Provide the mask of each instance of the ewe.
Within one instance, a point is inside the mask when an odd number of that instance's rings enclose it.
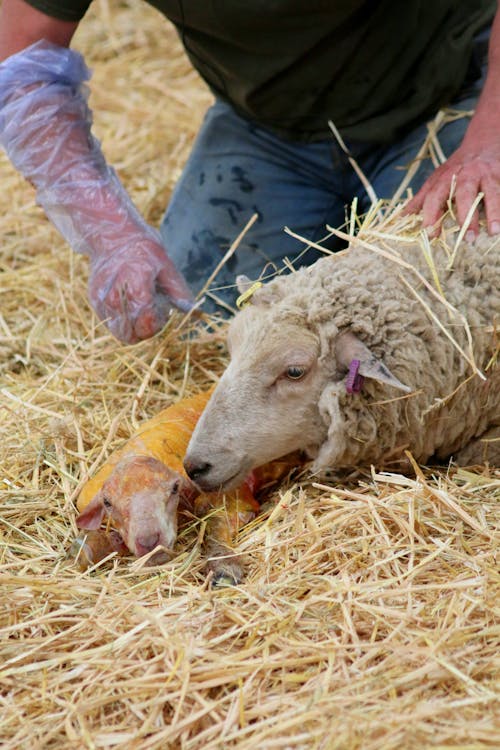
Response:
[[[452,457],[458,462],[499,461],[500,438],[500,372],[496,326],[500,323],[500,243],[482,234],[474,244],[461,243],[453,258],[441,241],[433,241],[431,259],[418,242],[372,251],[356,240],[346,252],[323,258],[311,267],[277,278],[254,293],[249,304],[236,315],[229,328],[228,343],[231,360],[193,434],[186,454],[185,469],[202,490],[235,487],[254,467],[295,450],[304,450],[313,461],[312,468],[316,472],[376,464],[403,457],[408,449],[418,462]]]

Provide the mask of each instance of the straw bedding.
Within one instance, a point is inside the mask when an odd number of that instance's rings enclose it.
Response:
[[[205,322],[197,339],[179,335],[190,327],[177,316],[156,339],[131,347],[120,346],[93,317],[86,300],[86,260],[71,253],[34,205],[33,192],[2,158],[0,305],[0,550],[0,734],[3,748],[181,748],[192,749],[253,748],[395,749],[406,748],[491,748],[500,746],[498,512],[500,473],[491,469],[418,471],[414,478],[369,473],[346,482],[318,485],[306,474],[284,484],[270,500],[262,516],[242,532],[239,544],[247,559],[248,580],[240,588],[214,591],[205,582],[199,550],[203,522],[183,529],[175,558],[164,567],[148,568],[135,559],[111,560],[88,573],[78,573],[64,557],[75,530],[74,499],[87,475],[142,421],[176,399],[206,387],[220,375],[226,361],[223,326]],[[182,55],[174,33],[145,2],[96,2],[78,33],[77,44],[95,70],[92,86],[97,135],[144,214],[157,224],[210,97]]]

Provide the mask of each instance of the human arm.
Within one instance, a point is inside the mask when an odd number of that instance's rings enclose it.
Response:
[[[68,47],[79,23],[71,21],[66,21],[50,17],[33,7],[23,0],[3,0],[0,9],[0,62],[12,55],[28,47],[42,38],[60,46]]]
[[[497,12],[491,31],[488,59],[488,72],[482,93],[461,145],[426,181],[422,187],[406,208],[406,213],[422,212],[423,224],[427,227],[437,226],[446,210],[451,188],[455,180],[454,200],[457,220],[461,227],[465,222],[471,207],[480,192],[484,194],[483,203],[489,235],[500,233],[500,131],[498,125],[500,118],[500,12]],[[479,227],[479,213],[477,209],[473,214],[468,230],[473,237],[477,234]]]
[[[187,311],[192,303],[191,293],[162,246],[158,233],[146,224],[124,190],[115,172],[107,166],[98,142],[91,134],[92,115],[87,103],[86,82],[90,76],[81,55],[67,48],[78,23],[50,18],[21,0],[4,0],[0,12],[0,81],[0,141],[16,167],[37,188],[37,201],[73,248],[88,255],[90,260],[89,297],[99,316],[119,339],[130,343],[151,336],[162,327],[173,305]]]

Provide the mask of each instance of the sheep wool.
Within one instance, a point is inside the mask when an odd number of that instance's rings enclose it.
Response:
[[[447,458],[500,422],[500,368],[497,364],[498,340],[495,325],[500,323],[500,243],[482,233],[474,244],[462,242],[452,264],[447,244],[433,242],[431,263],[419,243],[388,248],[405,266],[354,243],[347,252],[322,259],[310,267],[276,279],[267,286],[266,293],[276,317],[301,316],[304,325],[318,335],[323,344],[322,358],[331,359],[332,341],[346,328],[359,337],[375,356],[383,361],[397,378],[412,390],[408,398],[392,391],[389,403],[382,403],[385,386],[372,380],[365,381],[362,391],[354,396],[346,391],[345,382],[334,382],[323,391],[319,403],[320,412],[329,431],[316,456],[315,469],[352,467],[358,464],[375,463],[401,448],[409,448],[418,461],[425,462],[432,456]],[[458,347],[468,355],[485,376],[485,381],[476,373]],[[447,337],[436,319],[446,327],[454,341]],[[436,268],[439,285],[438,289],[432,267]]]
[[[430,242],[408,241],[397,243],[386,238],[376,246],[356,238],[346,251],[325,257],[309,267],[280,276],[255,291],[247,305],[232,319],[227,337],[232,358],[191,438],[187,455],[202,487],[227,486],[245,470],[292,450],[304,450],[313,461],[312,471],[336,470],[372,464],[380,466],[403,460],[408,450],[418,462],[452,458],[460,463],[479,463],[482,457],[494,462],[500,457],[500,380],[498,326],[500,318],[500,239],[481,234],[474,243],[458,241],[450,229],[447,237]],[[362,352],[364,381],[352,390],[356,350]],[[241,278],[242,291],[249,280]]]

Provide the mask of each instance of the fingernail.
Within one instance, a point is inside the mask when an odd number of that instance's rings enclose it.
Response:
[[[490,229],[491,229],[491,234],[500,234],[500,222],[496,221],[492,221]]]
[[[467,242],[472,243],[475,241],[476,237],[476,233],[472,230],[468,230],[466,233],[465,238]]]

